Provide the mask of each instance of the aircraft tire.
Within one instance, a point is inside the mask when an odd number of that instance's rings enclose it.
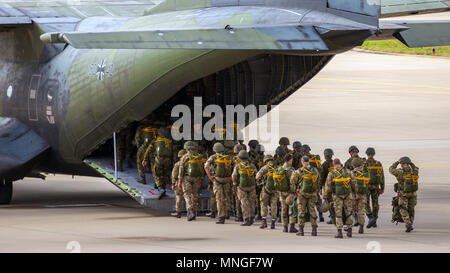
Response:
[[[0,182],[0,205],[6,205],[10,204],[12,197],[13,188],[13,184],[12,181],[4,180],[6,179],[1,179]]]

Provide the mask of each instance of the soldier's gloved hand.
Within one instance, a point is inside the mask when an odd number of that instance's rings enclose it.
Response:
[[[147,166],[147,161],[143,160],[145,161],[142,161],[142,166],[145,167]]]
[[[172,190],[175,191],[175,187],[176,186],[172,185]]]

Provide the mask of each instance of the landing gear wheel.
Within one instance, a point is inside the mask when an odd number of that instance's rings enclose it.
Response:
[[[0,181],[0,205],[6,205],[10,204],[12,197],[13,188],[12,181],[9,181],[2,179]]]

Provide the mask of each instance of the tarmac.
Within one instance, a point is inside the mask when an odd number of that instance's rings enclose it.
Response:
[[[450,145],[450,58],[381,54],[353,51],[335,57],[328,66],[300,90],[280,105],[280,134],[310,145],[313,152],[322,154],[324,148],[333,148],[337,158],[345,160],[349,157],[347,150],[350,145],[357,145],[363,155],[367,147],[374,147],[377,152],[376,158],[384,164],[386,179],[386,189],[380,200],[380,217],[377,229],[367,229],[364,235],[354,234],[354,238],[334,239],[335,227],[319,222],[318,237],[311,237],[309,222],[305,228],[305,237],[284,233],[280,224],[273,230],[260,230],[258,222],[252,227],[241,227],[231,219],[224,225],[216,225],[212,219],[199,216],[195,222],[187,222],[185,217],[178,219],[169,216],[163,212],[142,207],[106,180],[86,177],[50,176],[45,180],[27,179],[15,183],[12,205],[0,207],[0,252],[219,252],[450,252]],[[388,166],[406,154],[420,167],[418,202],[416,209],[415,231],[406,234],[404,226],[391,223],[391,200],[394,195],[393,189],[394,177],[388,173]]]

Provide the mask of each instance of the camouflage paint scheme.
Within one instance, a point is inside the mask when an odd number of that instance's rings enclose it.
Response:
[[[0,5],[0,49],[3,53],[0,58],[0,116],[14,118],[28,126],[51,147],[45,159],[26,169],[11,176],[13,180],[29,175],[32,171],[84,175],[93,175],[92,171],[82,161],[108,140],[115,131],[119,131],[133,121],[140,120],[156,109],[188,84],[242,63],[256,67],[255,63],[268,56],[276,60],[290,61],[295,77],[289,80],[291,84],[262,95],[256,93],[245,100],[246,104],[254,103],[272,105],[280,103],[319,72],[334,55],[351,49],[359,45],[378,32],[378,19],[374,13],[379,7],[374,0],[358,0],[359,6],[348,1],[331,1],[331,7],[327,7],[327,0],[167,0],[154,8],[150,8],[162,1],[147,1],[141,0],[128,7],[120,6],[118,1],[81,1],[73,6],[56,1],[52,4],[33,5],[29,2],[15,1],[2,1],[7,5]],[[177,39],[189,38],[183,36],[183,29],[222,28],[227,25],[236,26],[250,26],[248,32],[268,44],[268,50],[261,47],[253,49],[193,49],[178,48],[168,45],[169,49],[132,49],[133,45],[129,41],[121,46],[127,49],[78,48],[65,44],[42,43],[40,36],[45,33],[77,33],[107,32],[100,47],[106,47],[121,36],[117,34],[141,30],[150,34],[149,29],[173,29]],[[270,31],[270,26],[295,24],[302,38],[293,37],[287,42],[276,40],[276,31]],[[256,79],[254,89],[257,93],[258,86],[265,83]],[[253,30],[261,26],[268,27],[269,31]],[[315,41],[308,41],[309,36],[321,38]],[[278,82],[288,82],[274,74]],[[279,49],[274,50],[269,44],[274,45]],[[138,16],[145,10],[146,16]],[[299,59],[304,63],[295,65]],[[97,14],[100,10],[107,14]],[[100,15],[109,17],[90,17]]]

